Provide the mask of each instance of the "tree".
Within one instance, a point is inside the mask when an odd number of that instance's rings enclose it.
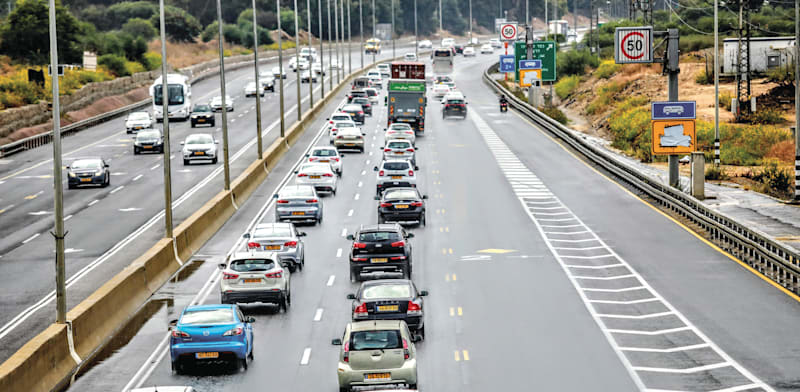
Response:
[[[165,13],[166,33],[169,39],[180,42],[192,42],[201,31],[201,26],[197,19],[182,9],[171,6],[165,6]],[[150,19],[150,23],[154,26],[160,26],[160,21],[157,13]]]
[[[7,18],[5,23],[0,27],[0,53],[4,53],[16,61],[34,64],[47,64],[50,58],[48,5],[47,0],[19,0],[16,7]],[[82,63],[82,51],[78,44],[78,37],[80,30],[78,20],[57,0],[56,5],[56,23],[59,63]]]
[[[106,12],[106,20],[108,24],[105,29],[99,26],[102,30],[117,29],[128,21],[133,18],[140,18],[146,20],[158,15],[158,9],[157,5],[146,1],[125,1],[109,6]],[[157,25],[157,23],[152,25]]]
[[[151,40],[154,37],[159,33],[147,20],[139,18],[132,18],[127,22],[123,25],[122,30],[127,33],[135,37],[140,37],[147,41]]]

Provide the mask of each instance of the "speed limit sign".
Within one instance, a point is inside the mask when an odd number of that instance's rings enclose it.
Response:
[[[651,26],[643,27],[618,27],[615,31],[615,62],[619,64],[632,63],[651,63],[653,60],[653,30]]]
[[[506,23],[501,25],[500,30],[500,39],[504,41],[512,41],[516,40],[517,36],[517,24]]]

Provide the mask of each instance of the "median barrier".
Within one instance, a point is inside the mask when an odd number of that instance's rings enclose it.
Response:
[[[63,383],[65,378],[77,364],[70,355],[67,337],[67,326],[63,324],[53,324],[28,342],[0,366],[0,391],[13,392],[46,392]]]
[[[175,228],[174,232],[178,257],[184,261],[189,260],[194,253],[201,248],[204,243],[235,213],[235,208],[233,204],[230,191],[221,191],[213,197],[188,218]]]
[[[264,158],[262,158],[253,162],[246,170],[231,183],[231,192],[235,202],[239,205],[248,199],[250,196],[267,177],[267,172],[264,168]]]

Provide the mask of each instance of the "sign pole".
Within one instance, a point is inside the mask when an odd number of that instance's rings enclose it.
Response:
[[[508,42],[504,42],[505,51],[505,55],[508,55]],[[507,83],[508,79],[508,73],[505,73],[505,80]]]
[[[668,29],[668,38],[666,54],[666,58],[668,77],[668,93],[669,101],[678,101],[678,76],[680,71],[679,66],[679,38],[678,29]],[[669,155],[668,159],[669,171],[669,183],[671,187],[680,188],[679,161],[678,155]]]

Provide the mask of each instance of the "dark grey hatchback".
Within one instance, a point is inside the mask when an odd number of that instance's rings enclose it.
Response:
[[[389,279],[385,280],[374,280],[363,283],[356,294],[348,294],[347,298],[352,300],[352,321],[375,320],[404,320],[412,332],[423,338],[425,337],[424,322],[424,302],[422,297],[428,296],[428,292],[424,290],[418,291],[412,280],[404,279]]]
[[[74,161],[71,165],[66,167],[68,180],[68,188],[73,189],[79,186],[86,185],[99,185],[104,188],[110,185],[110,176],[109,165],[101,158],[87,158]]]
[[[360,104],[346,104],[341,110],[342,112],[350,114],[353,119],[357,124],[365,124],[365,114],[363,108]]]

